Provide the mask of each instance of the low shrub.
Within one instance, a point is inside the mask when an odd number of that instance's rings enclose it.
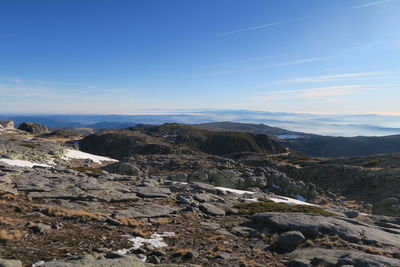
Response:
[[[251,215],[259,213],[268,212],[296,213],[312,213],[319,214],[323,216],[330,216],[335,215],[320,208],[315,206],[305,205],[294,205],[283,203],[277,203],[267,199],[261,201],[248,203],[240,204],[235,205],[234,207],[239,210],[240,213],[244,215]]]
[[[39,146],[38,144],[30,143],[24,143],[20,144],[20,146],[33,149],[37,148]]]
[[[373,159],[371,160],[370,160],[363,164],[363,167],[374,167],[378,166],[381,162],[381,160],[379,159]]]
[[[22,232],[19,230],[0,230],[0,241],[4,242],[6,241],[10,241],[20,239],[22,238]]]
[[[100,175],[103,174],[103,170],[99,168],[89,167],[74,167],[70,169],[75,170],[81,172],[89,172]]]
[[[103,219],[106,215],[107,214],[91,212],[83,210],[72,210],[55,207],[46,207],[44,208],[39,208],[41,212],[42,212],[50,216],[54,216],[61,217],[69,219],[79,219],[83,221],[95,221]]]

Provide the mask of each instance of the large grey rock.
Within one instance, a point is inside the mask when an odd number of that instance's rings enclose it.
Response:
[[[208,181],[208,174],[201,170],[197,170],[199,171],[195,171],[188,177],[188,181],[191,182],[200,182],[207,183]]]
[[[135,201],[139,199],[131,190],[130,186],[115,181],[111,181],[106,177],[93,178],[82,174],[78,176],[74,176],[62,174],[44,174],[38,175],[34,172],[29,172],[17,177],[15,183],[18,190],[27,192],[28,197],[35,199],[57,199],[97,201],[108,202]]]
[[[194,199],[198,201],[203,203],[205,202],[209,202],[213,199],[213,195],[204,193],[194,194]]]
[[[139,197],[148,198],[167,198],[171,192],[168,188],[158,187],[137,187],[132,189],[132,191],[136,193]]]
[[[0,258],[0,267],[22,267],[23,265],[21,261],[17,260],[9,260]]]
[[[18,128],[20,130],[22,130],[30,133],[39,134],[48,133],[49,131],[47,127],[39,124],[37,124],[30,122],[25,122],[21,124],[20,124]]]
[[[119,168],[119,173],[124,174],[130,175],[137,176],[141,175],[142,173],[138,167],[128,162],[121,162],[119,165],[118,170]]]
[[[239,181],[244,180],[238,176],[240,174],[231,169],[217,170],[216,169],[209,172],[209,179],[211,184],[215,186],[225,187],[236,188],[240,188],[241,186],[241,182]]]
[[[96,258],[90,255],[84,255],[86,256],[71,258],[71,259],[56,261],[47,262],[40,266],[47,267],[144,267],[147,266],[136,257],[132,256],[124,256],[119,258],[109,259],[101,258]]]
[[[305,237],[304,236],[301,232],[297,231],[289,231],[284,233],[283,233],[278,236],[278,244],[281,248],[286,249],[290,249],[296,247],[305,241]]]
[[[361,223],[354,220],[338,217],[326,217],[315,214],[293,213],[261,213],[253,216],[252,221],[262,224],[266,227],[272,227],[281,231],[301,231],[305,236],[314,237],[325,234],[332,235],[337,235],[347,241],[357,243],[361,241],[368,244],[377,242],[382,244],[396,247],[400,246],[400,235],[398,234],[387,232],[378,227]]]
[[[169,176],[169,180],[170,179],[173,181],[183,182],[187,182],[188,180],[188,175],[184,173],[175,173],[177,174],[172,174]]]
[[[349,265],[359,267],[387,267],[400,266],[400,260],[398,259],[377,255],[364,253],[365,252],[354,251],[347,249],[332,249],[310,248],[305,249],[298,249],[290,253],[284,255],[290,262],[295,260],[299,260],[305,263],[313,263],[312,266],[314,266],[318,263],[327,263],[334,264],[334,266],[338,266]],[[321,265],[322,266],[328,266],[326,265]],[[288,264],[287,266],[292,266]]]
[[[217,193],[217,189],[214,186],[207,184],[195,182],[189,184],[194,188],[192,189],[204,191],[215,194]]]
[[[199,206],[199,207],[201,210],[202,211],[205,213],[216,216],[223,216],[225,215],[225,211],[211,204],[207,203],[204,203]]]
[[[166,205],[148,204],[142,204],[144,205],[139,205],[122,210],[118,210],[114,211],[114,216],[118,217],[119,216],[134,218],[141,218],[162,217],[169,216],[170,214],[175,213],[178,209],[174,207]]]
[[[354,218],[358,216],[360,214],[356,211],[347,211],[343,213],[349,218]]]

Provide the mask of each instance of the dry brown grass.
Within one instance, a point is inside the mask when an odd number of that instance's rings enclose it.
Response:
[[[133,236],[136,236],[146,238],[150,235],[149,234],[145,232],[140,229],[136,229],[131,232]]]
[[[182,255],[186,254],[193,251],[192,249],[181,249],[176,252]]]
[[[383,250],[379,248],[371,247],[362,247],[361,250],[369,254],[372,254],[384,256],[389,256],[389,253],[388,253]]]
[[[40,211],[50,216],[54,216],[61,217],[69,219],[78,219],[84,221],[93,221],[100,220],[107,216],[107,215],[103,213],[93,212],[82,210],[72,210],[55,207],[40,207]]]
[[[0,225],[12,225],[16,223],[17,221],[16,219],[8,218],[9,217],[4,217],[0,216]]]
[[[153,222],[157,225],[165,225],[169,223],[170,223],[170,218],[160,218],[156,220]]]
[[[8,193],[4,193],[6,194],[2,194],[1,197],[2,199],[9,200],[16,200],[17,198],[14,194]]]
[[[330,249],[333,248],[340,247],[344,247],[351,248],[350,244],[346,241],[340,238],[340,237],[336,235],[334,236],[325,236],[315,239],[314,242],[315,246],[317,246]]]
[[[212,243],[213,240],[214,242],[217,241],[226,239],[226,237],[222,235],[213,235],[209,237],[209,239]]]
[[[124,225],[124,226],[137,227],[143,224],[142,223],[142,222],[138,220],[130,219],[132,218],[123,217],[119,217],[116,219]]]
[[[0,241],[4,242],[9,241],[17,240],[22,238],[22,232],[19,230],[0,230]]]
[[[221,245],[216,245],[218,246],[214,247],[213,251],[218,252],[227,252],[231,253],[233,252],[232,249],[225,247],[227,246]]]

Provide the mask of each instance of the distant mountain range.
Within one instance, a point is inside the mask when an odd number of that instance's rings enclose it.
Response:
[[[167,114],[151,115],[60,115],[47,114],[43,115],[19,114],[0,114],[0,119],[13,119],[17,124],[27,121],[42,124],[53,128],[76,127],[94,128],[98,129],[125,128],[138,124],[148,124],[159,125],[165,123],[199,124],[213,122],[230,121],[244,123],[263,124],[295,132],[303,132],[331,136],[380,136],[400,134],[400,116],[388,116],[371,114],[363,115],[324,115],[270,112],[260,111],[236,110],[176,110]]]
[[[244,111],[211,111],[207,112],[193,112],[189,114],[143,115],[14,115],[0,115],[0,119],[10,119],[15,121],[16,125],[26,121],[43,124],[51,128],[83,128],[106,129],[122,129],[142,124],[141,128],[147,125],[158,125],[175,122],[194,125],[201,128],[213,131],[234,131],[258,134],[267,134],[285,146],[309,156],[332,157],[359,156],[386,153],[395,153],[400,152],[400,128],[374,125],[367,122],[377,121],[383,125],[395,126],[395,120],[400,121],[400,117],[372,115],[355,115],[328,117],[305,114],[277,113]],[[230,120],[221,122],[221,118],[227,118]],[[360,135],[375,135],[379,136],[362,136]],[[337,136],[342,134],[349,137]],[[331,137],[327,133],[333,133]]]

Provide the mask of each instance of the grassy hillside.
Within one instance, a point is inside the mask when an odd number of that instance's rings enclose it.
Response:
[[[227,122],[216,122],[200,124],[194,125],[194,126],[212,131],[233,131],[250,133],[257,134],[277,135],[298,134],[295,132],[275,127],[273,127],[263,124],[242,123],[225,121]]]
[[[222,155],[240,152],[262,152],[274,154],[286,152],[286,148],[281,145],[264,134],[254,134],[235,132],[218,132],[210,131],[187,125],[175,124],[165,124],[160,126],[144,127],[132,127],[127,130],[117,130],[90,135],[81,140],[80,144],[82,150],[91,153],[119,158],[127,157],[136,154],[167,154],[181,152],[186,149],[200,151],[215,155]]]
[[[281,145],[264,134],[255,134],[239,132],[223,131],[211,131],[188,125],[176,124],[164,124],[164,125],[146,128],[140,128],[141,131],[149,135],[156,137],[163,138],[171,143],[184,145],[195,148],[207,153],[218,155],[228,154],[238,152],[258,152],[281,153],[286,152],[286,148]]]
[[[396,153],[400,152],[400,135],[392,135],[394,136],[374,137],[338,137],[316,136],[312,136],[304,138],[282,140],[281,143],[290,148],[311,156],[330,157],[338,157],[359,156],[379,154]]]
[[[198,127],[213,130],[225,130],[241,132],[246,132],[256,134],[262,133],[268,135],[290,149],[298,151],[306,155],[321,157],[339,157],[360,156],[393,153],[400,153],[400,135],[395,135],[379,137],[340,137],[324,136],[305,133],[294,132],[261,124],[240,123],[228,122],[218,122],[216,123],[211,123],[195,125]],[[287,139],[279,138],[282,135],[297,135],[299,138]]]

